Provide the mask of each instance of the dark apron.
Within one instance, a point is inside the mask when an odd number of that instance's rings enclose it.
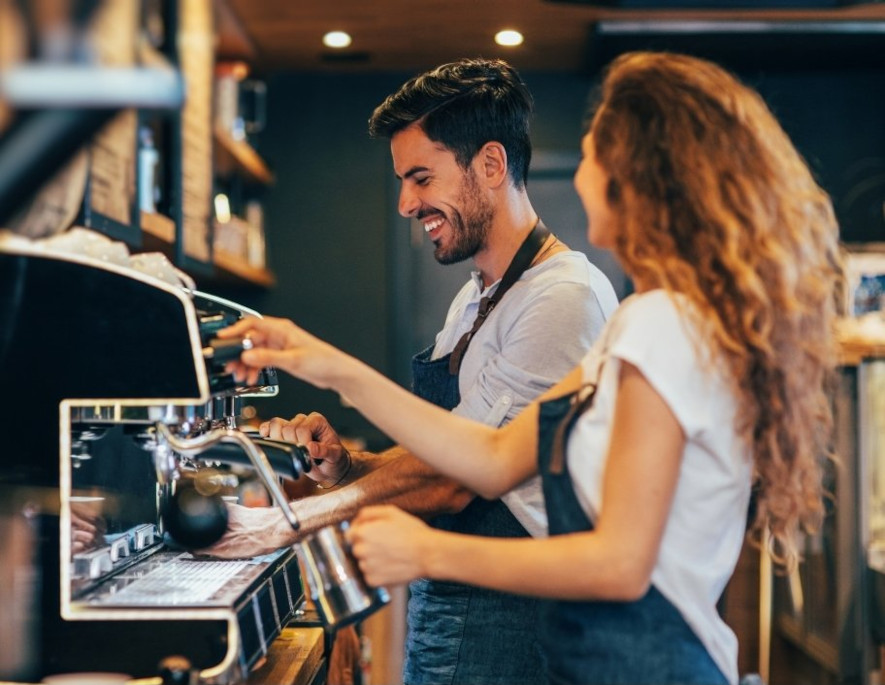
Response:
[[[717,685],[728,683],[703,645],[675,607],[652,586],[642,599],[633,602],[549,600],[543,603],[541,637],[548,660],[551,685],[602,685],[629,684]],[[539,465],[551,536],[592,530],[593,526],[578,501],[568,470],[564,446],[559,440],[566,437],[578,415],[567,416],[576,393],[540,404],[539,425]]]
[[[406,685],[532,685],[547,682],[545,663],[538,636],[540,600],[447,582],[420,579],[410,584],[408,610],[408,630],[403,678]],[[431,523],[434,527],[454,532],[492,537],[528,537],[528,533],[500,500],[490,501],[477,497],[459,514],[437,516]],[[449,356],[431,361],[432,346],[412,358],[413,393],[449,411],[460,402],[458,376],[449,373]]]

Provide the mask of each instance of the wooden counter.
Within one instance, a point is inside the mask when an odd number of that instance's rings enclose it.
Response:
[[[318,627],[292,627],[284,629],[278,638],[273,642],[263,663],[254,669],[246,682],[250,685],[318,685],[325,682],[326,665],[323,629]]]

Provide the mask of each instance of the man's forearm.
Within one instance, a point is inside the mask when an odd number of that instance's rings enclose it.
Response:
[[[351,519],[362,506],[382,503],[393,504],[411,513],[425,517],[445,513],[453,513],[462,510],[475,496],[472,492],[441,476],[402,448],[396,447],[378,455],[362,452],[352,454],[353,460],[352,474],[348,474],[346,483],[319,496],[303,498],[289,504],[301,524],[300,535],[307,535],[327,525]]]
[[[365,477],[370,473],[382,467],[391,463],[398,458],[408,454],[407,449],[397,445],[379,453],[375,453],[366,451],[360,451],[348,450],[352,461],[349,473],[342,479],[341,486],[349,485],[355,481]]]

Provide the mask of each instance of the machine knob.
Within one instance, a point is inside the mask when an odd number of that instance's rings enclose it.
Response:
[[[159,665],[159,672],[163,685],[196,685],[198,673],[192,666],[190,661],[186,657],[178,655],[175,655],[164,658]]]

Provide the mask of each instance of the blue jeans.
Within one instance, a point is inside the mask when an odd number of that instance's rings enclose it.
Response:
[[[541,616],[539,602],[479,588],[423,579],[410,585],[408,650],[404,667],[406,685],[540,685],[547,682],[545,661],[537,633]]]

